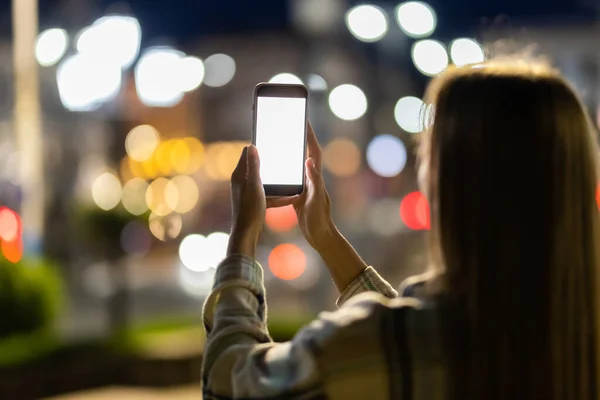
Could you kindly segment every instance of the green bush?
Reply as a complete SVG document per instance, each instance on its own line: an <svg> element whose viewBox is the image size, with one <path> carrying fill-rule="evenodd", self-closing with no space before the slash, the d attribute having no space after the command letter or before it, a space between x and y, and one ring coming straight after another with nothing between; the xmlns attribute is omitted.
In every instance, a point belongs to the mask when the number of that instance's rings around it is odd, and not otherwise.
<svg viewBox="0 0 600 400"><path fill-rule="evenodd" d="M63 282L55 266L46 260L31 260L25 259L15 265L3 259L0 259L0 342L19 335L37 334L41 332L50 332L61 310L64 301Z"/></svg>

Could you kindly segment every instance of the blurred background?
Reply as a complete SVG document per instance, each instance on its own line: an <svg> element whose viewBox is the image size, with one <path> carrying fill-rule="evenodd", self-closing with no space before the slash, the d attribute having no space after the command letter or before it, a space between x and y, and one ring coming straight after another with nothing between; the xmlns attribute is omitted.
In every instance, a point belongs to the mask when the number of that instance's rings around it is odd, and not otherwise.
<svg viewBox="0 0 600 400"><path fill-rule="evenodd" d="M198 398L203 336L200 307L211 286L216 266L225 253L230 222L229 177L243 148L251 139L252 89L257 82L304 83L310 90L309 115L323 148L325 173L337 225L369 264L375 265L394 285L425 268L429 209L416 183L414 150L421 123L422 95L428 80L453 64L461 66L480 62L491 56L531 49L550 58L579 90L596 122L600 95L600 0L370 1L322 0L204 1L130 0L3 0L0 7L0 399L95 399ZM319 258L302 239L293 208L269 209L257 257L265 268L271 332L276 340L285 340L320 311L334 308L337 292Z"/></svg>

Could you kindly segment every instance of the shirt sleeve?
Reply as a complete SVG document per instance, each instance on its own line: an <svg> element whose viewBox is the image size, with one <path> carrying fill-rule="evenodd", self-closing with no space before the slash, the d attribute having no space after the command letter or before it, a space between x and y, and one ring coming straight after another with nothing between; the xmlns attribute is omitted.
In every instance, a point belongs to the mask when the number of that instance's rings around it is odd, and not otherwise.
<svg viewBox="0 0 600 400"><path fill-rule="evenodd" d="M306 329L292 341L287 343L273 343L266 324L266 306L262 267L252 259L239 255L235 255L227 258L218 266L212 291L204 304L204 322L207 333L207 341L204 349L202 378L204 399L256 399L284 395L292 398L292 394L316 395L322 390L312 349L316 338L324 334L314 329Z"/></svg>
<svg viewBox="0 0 600 400"><path fill-rule="evenodd" d="M389 298L394 298L398 296L398 292L384 279L379 275L373 267L369 266L356 278L355 278L341 294L336 303L338 307L343 305L350 298L360 293L372 291L377 292Z"/></svg>

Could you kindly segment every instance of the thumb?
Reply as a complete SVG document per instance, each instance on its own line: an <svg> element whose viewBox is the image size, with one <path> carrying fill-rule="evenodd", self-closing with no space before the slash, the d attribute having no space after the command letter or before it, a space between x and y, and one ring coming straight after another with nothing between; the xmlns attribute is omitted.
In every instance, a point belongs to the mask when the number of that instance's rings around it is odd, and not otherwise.
<svg viewBox="0 0 600 400"><path fill-rule="evenodd" d="M260 181L260 161L258 151L254 145L250 145L248 148L248 178L256 181Z"/></svg>
<svg viewBox="0 0 600 400"><path fill-rule="evenodd" d="M319 181L321 178L320 173L317 169L314 160L310 157L306 160L306 164L307 176L311 184L316 185Z"/></svg>

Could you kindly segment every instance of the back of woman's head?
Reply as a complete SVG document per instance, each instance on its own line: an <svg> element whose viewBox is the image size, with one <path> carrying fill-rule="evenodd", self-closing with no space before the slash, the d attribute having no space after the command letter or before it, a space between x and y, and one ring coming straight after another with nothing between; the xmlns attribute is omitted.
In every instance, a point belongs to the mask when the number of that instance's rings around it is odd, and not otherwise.
<svg viewBox="0 0 600 400"><path fill-rule="evenodd" d="M598 339L596 335L598 315L598 281L600 226L596 200L598 150L589 119L578 97L557 72L544 65L518 61L494 61L475 67L466 67L450 70L433 81L428 92L431 124L423 134L420 154L427 192L431 203L433 260L442 273L447 310L444 315L450 364L449 393L453 399L597 399Z"/></svg>

